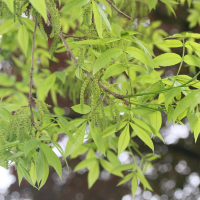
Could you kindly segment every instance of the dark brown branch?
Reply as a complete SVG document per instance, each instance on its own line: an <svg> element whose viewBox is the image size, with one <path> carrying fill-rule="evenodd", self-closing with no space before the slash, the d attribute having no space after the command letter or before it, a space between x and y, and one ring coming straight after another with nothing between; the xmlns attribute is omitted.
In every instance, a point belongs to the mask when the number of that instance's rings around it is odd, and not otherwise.
<svg viewBox="0 0 200 200"><path fill-rule="evenodd" d="M106 0L119 14L123 15L130 20L131 20L131 17L127 15L116 7L110 0Z"/></svg>
<svg viewBox="0 0 200 200"><path fill-rule="evenodd" d="M35 45L35 41L37 26L37 19L36 17L35 24L33 35L32 49L31 58L31 63L30 74L29 72L30 76L29 89L29 99L30 109L31 117L30 115L32 125L34 125L34 120L32 108L33 107L32 104L32 91L33 81L33 77L34 61L34 55Z"/></svg>

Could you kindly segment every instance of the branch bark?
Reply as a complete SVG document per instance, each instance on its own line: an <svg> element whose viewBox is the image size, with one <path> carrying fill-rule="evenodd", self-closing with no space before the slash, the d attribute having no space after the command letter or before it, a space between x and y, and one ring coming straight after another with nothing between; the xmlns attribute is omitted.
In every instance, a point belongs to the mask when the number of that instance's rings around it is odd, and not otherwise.
<svg viewBox="0 0 200 200"><path fill-rule="evenodd" d="M119 14L123 15L130 20L131 20L131 17L126 14L117 8L110 0L106 0Z"/></svg>
<svg viewBox="0 0 200 200"><path fill-rule="evenodd" d="M33 107L32 104L32 94L33 78L34 62L34 55L35 45L35 41L37 26L37 19L36 17L35 24L33 35L32 49L31 58L31 63L30 74L29 72L30 76L29 89L29 99L30 109L31 117L30 115L32 125L34 125L34 120L32 108Z"/></svg>

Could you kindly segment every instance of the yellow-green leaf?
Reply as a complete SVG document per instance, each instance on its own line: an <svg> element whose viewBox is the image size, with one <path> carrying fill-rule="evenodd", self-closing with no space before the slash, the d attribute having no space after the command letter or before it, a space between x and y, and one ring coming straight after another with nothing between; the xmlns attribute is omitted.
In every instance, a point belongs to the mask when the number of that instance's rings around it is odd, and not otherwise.
<svg viewBox="0 0 200 200"><path fill-rule="evenodd" d="M94 65L93 71L93 75L94 74L102 68L112 60L110 59L114 59L121 55L123 52L123 50L118 48L111 48L113 49L109 49L100 55L97 59Z"/></svg>
<svg viewBox="0 0 200 200"><path fill-rule="evenodd" d="M25 55L27 55L27 50L28 46L29 38L28 32L25 26L26 25L20 25L18 33L18 39L21 47Z"/></svg>
<svg viewBox="0 0 200 200"><path fill-rule="evenodd" d="M46 23L47 21L47 16L46 5L45 0L37 0L39 1L33 0L29 0L29 1L37 11L41 14L45 21Z"/></svg>
<svg viewBox="0 0 200 200"><path fill-rule="evenodd" d="M120 135L118 142L118 155L119 155L126 149L128 145L130 140L129 125L127 125L124 129Z"/></svg>
<svg viewBox="0 0 200 200"><path fill-rule="evenodd" d="M94 18L95 23L98 34L100 38L103 38L102 34L103 28L102 30L102 25L101 16L97 7L98 6L95 1L92 1L93 10Z"/></svg>
<svg viewBox="0 0 200 200"><path fill-rule="evenodd" d="M158 56L155 59L154 57L154 62L158 64L160 66L169 66L177 64L181 62L181 56L175 53L165 53L163 54L162 54Z"/></svg>
<svg viewBox="0 0 200 200"><path fill-rule="evenodd" d="M195 143L197 140L198 136L200 132L200 118L199 118L194 128L194 133Z"/></svg>
<svg viewBox="0 0 200 200"><path fill-rule="evenodd" d="M16 22L15 23L13 19L8 19L10 20L7 20L0 25L0 35L7 33L9 31L15 26Z"/></svg>
<svg viewBox="0 0 200 200"><path fill-rule="evenodd" d="M152 141L149 136L143 129L136 125L132 123L130 123L130 124L134 131L140 139L154 151L154 146Z"/></svg>

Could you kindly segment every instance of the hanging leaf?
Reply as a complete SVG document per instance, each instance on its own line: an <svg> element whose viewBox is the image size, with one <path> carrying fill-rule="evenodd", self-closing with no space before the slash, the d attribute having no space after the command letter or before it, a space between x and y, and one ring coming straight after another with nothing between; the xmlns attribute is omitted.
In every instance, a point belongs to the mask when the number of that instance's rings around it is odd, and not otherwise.
<svg viewBox="0 0 200 200"><path fill-rule="evenodd" d="M98 179L100 170L99 169L99 164L97 160L95 160L95 162L91 164L89 168L88 179L88 188L90 189L96 181Z"/></svg>
<svg viewBox="0 0 200 200"><path fill-rule="evenodd" d="M137 177L135 174L132 179L131 186L132 195L134 198L138 185Z"/></svg>
<svg viewBox="0 0 200 200"><path fill-rule="evenodd" d="M51 165L53 166L60 178L62 181L62 166L60 161L58 157L48 145L43 143L40 143L40 147L42 151Z"/></svg>
<svg viewBox="0 0 200 200"><path fill-rule="evenodd" d="M151 126L157 130L158 132L160 130L162 123L162 119L161 112L157 111L150 114L150 120Z"/></svg>
<svg viewBox="0 0 200 200"><path fill-rule="evenodd" d="M127 125L124 129L120 135L118 142L118 155L120 155L127 147L129 143L130 139L129 125Z"/></svg>
<svg viewBox="0 0 200 200"><path fill-rule="evenodd" d="M66 146L64 157L66 157L72 154L83 142L85 133L86 123L84 123L81 127L76 130L76 131L72 136L76 142L72 141L74 140L69 139Z"/></svg>
<svg viewBox="0 0 200 200"><path fill-rule="evenodd" d="M86 168L92 164L92 163L96 161L96 158L88 158L90 159L86 159L82 161L75 167L74 172L75 172L84 168Z"/></svg>
<svg viewBox="0 0 200 200"><path fill-rule="evenodd" d="M121 180L117 185L118 186L119 186L125 183L130 180L133 176L135 174L132 173L130 173L124 177L125 178Z"/></svg>
<svg viewBox="0 0 200 200"><path fill-rule="evenodd" d="M132 123L130 123L130 124L134 131L141 140L154 151L154 146L152 141L149 136L143 129L136 125Z"/></svg>
<svg viewBox="0 0 200 200"><path fill-rule="evenodd" d="M194 128L194 133L195 143L197 140L198 136L200 132L200 118L199 118Z"/></svg>
<svg viewBox="0 0 200 200"><path fill-rule="evenodd" d="M94 129L90 123L90 128L92 137L99 150L105 155L105 149L104 140L101 135L101 131L100 128L94 127Z"/></svg>

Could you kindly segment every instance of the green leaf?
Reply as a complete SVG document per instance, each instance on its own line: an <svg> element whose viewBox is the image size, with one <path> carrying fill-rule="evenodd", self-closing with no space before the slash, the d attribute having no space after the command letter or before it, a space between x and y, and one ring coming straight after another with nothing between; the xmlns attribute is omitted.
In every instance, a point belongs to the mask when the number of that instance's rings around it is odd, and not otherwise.
<svg viewBox="0 0 200 200"><path fill-rule="evenodd" d="M25 55L27 55L27 51L29 39L29 36L26 28L25 25L20 25L18 33L18 39L22 49Z"/></svg>
<svg viewBox="0 0 200 200"><path fill-rule="evenodd" d="M7 20L0 25L0 35L2 35L8 32L9 31L15 26L16 22L15 23L13 19L8 19L10 20Z"/></svg>
<svg viewBox="0 0 200 200"><path fill-rule="evenodd" d="M118 158L115 154L116 153L111 152L113 151L108 150L107 153L107 157L110 162L115 166L117 166L121 165L121 164Z"/></svg>
<svg viewBox="0 0 200 200"><path fill-rule="evenodd" d="M103 19L104 19L105 23L110 30L111 30L111 26L110 23L107 18L104 12L101 7L97 4L96 5L98 10Z"/></svg>
<svg viewBox="0 0 200 200"><path fill-rule="evenodd" d="M113 42L120 40L119 38L104 38L102 39L98 39L94 40L90 39L81 41L76 41L72 43L79 44L87 44L92 45L105 44Z"/></svg>
<svg viewBox="0 0 200 200"><path fill-rule="evenodd" d="M81 127L77 129L75 133L74 133L72 137L74 138L74 141L73 141L70 139L68 140L65 151L64 157L66 157L70 155L83 143L85 132L86 123L84 123ZM74 142L75 141L77 142Z"/></svg>
<svg viewBox="0 0 200 200"><path fill-rule="evenodd" d="M116 167L111 171L109 172L111 173L124 171L128 170L133 169L133 167L136 165L132 164L123 164L125 165L120 165Z"/></svg>
<svg viewBox="0 0 200 200"><path fill-rule="evenodd" d="M130 180L133 176L135 174L132 173L130 173L124 177L125 178L121 180L117 185L118 186L119 186L125 183Z"/></svg>
<svg viewBox="0 0 200 200"><path fill-rule="evenodd" d="M198 136L200 132L200 118L199 118L194 128L194 133L195 143L196 143Z"/></svg>
<svg viewBox="0 0 200 200"><path fill-rule="evenodd" d="M189 65L200 67L200 58L197 57L193 55L185 55L184 60L184 62L188 64Z"/></svg>
<svg viewBox="0 0 200 200"><path fill-rule="evenodd" d="M83 80L82 76L82 72L83 72L81 67L78 67L75 72L75 74L78 79Z"/></svg>
<svg viewBox="0 0 200 200"><path fill-rule="evenodd" d="M64 73L57 71L54 73L57 77L58 78L59 78L64 85L65 83L65 77Z"/></svg>
<svg viewBox="0 0 200 200"><path fill-rule="evenodd" d="M20 185L23 177L23 173L19 165L14 166L17 168L17 172L19 187Z"/></svg>
<svg viewBox="0 0 200 200"><path fill-rule="evenodd" d="M96 158L88 158L90 159L86 159L82 161L75 167L74 172L75 172L84 168L86 168L92 164L92 163L96 161Z"/></svg>
<svg viewBox="0 0 200 200"><path fill-rule="evenodd" d="M24 152L20 151L16 153L15 153L10 157L7 159L13 161L17 158L22 157L20 156L24 155Z"/></svg>
<svg viewBox="0 0 200 200"><path fill-rule="evenodd" d="M143 185L144 189L146 188L150 190L150 191L154 191L153 190L146 179L143 173L139 167L137 167L137 171L136 174L137 176L140 180Z"/></svg>
<svg viewBox="0 0 200 200"><path fill-rule="evenodd" d="M36 170L36 166L34 162L31 162L30 170L29 171L30 175L33 185L35 185L37 178Z"/></svg>
<svg viewBox="0 0 200 200"><path fill-rule="evenodd" d="M115 64L114 64L108 67L108 68L104 74L104 77L103 75L102 79L106 79L112 76L115 76L120 74L126 70L126 68L123 64L119 63Z"/></svg>
<svg viewBox="0 0 200 200"><path fill-rule="evenodd" d="M105 6L107 14L108 13L111 17L112 15L112 10L110 4L105 0L99 0L99 2Z"/></svg>
<svg viewBox="0 0 200 200"><path fill-rule="evenodd" d="M177 64L181 62L181 56L177 54L173 53L166 53L162 54L158 56L155 59L154 57L154 62L158 64L160 66L169 66Z"/></svg>
<svg viewBox="0 0 200 200"><path fill-rule="evenodd" d="M160 67L156 64L158 63L155 63L153 59L152 59L142 51L139 49L135 47L129 47L126 49L126 53L127 53L135 58L144 64L153 68L158 68Z"/></svg>
<svg viewBox="0 0 200 200"><path fill-rule="evenodd" d="M102 30L102 25L101 16L99 12L97 3L94 1L92 1L93 11L95 24L96 26L97 32L100 38L103 38L102 34L103 28Z"/></svg>
<svg viewBox="0 0 200 200"><path fill-rule="evenodd" d="M154 151L154 146L152 141L149 136L143 129L136 125L132 123L130 123L130 124L134 131L141 140Z"/></svg>
<svg viewBox="0 0 200 200"><path fill-rule="evenodd" d="M0 106L0 117L8 122L11 120L12 116L12 114L6 109L2 107L2 109Z"/></svg>
<svg viewBox="0 0 200 200"><path fill-rule="evenodd" d="M45 184L47 179L49 175L49 167L47 159L44 157L44 172L42 177L42 181L41 181L39 189Z"/></svg>
<svg viewBox="0 0 200 200"><path fill-rule="evenodd" d="M175 96L179 95L181 93L182 89L183 88L174 88L168 91L168 92L164 94L165 98L165 106L168 111L168 106Z"/></svg>
<svg viewBox="0 0 200 200"><path fill-rule="evenodd" d="M154 8L155 10L156 6L157 2L158 4L158 0L148 0L148 4L149 10L150 11ZM134 196L134 195L133 194L133 196Z"/></svg>
<svg viewBox="0 0 200 200"><path fill-rule="evenodd" d="M75 9L82 7L87 4L90 0L73 0L68 3L64 5L66 6L62 7L63 8L59 11L61 12L65 12L66 13Z"/></svg>
<svg viewBox="0 0 200 200"><path fill-rule="evenodd" d="M101 69L113 59L117 58L119 56L123 53L123 50L118 48L111 48L113 49L109 49L100 55L97 59L94 65L93 71L93 75L94 74Z"/></svg>
<svg viewBox="0 0 200 200"><path fill-rule="evenodd" d="M135 174L132 179L131 186L132 195L134 198L135 194L135 193L137 189L138 185L137 177Z"/></svg>
<svg viewBox="0 0 200 200"><path fill-rule="evenodd" d="M25 143L24 147L24 151L25 157L27 156L30 151L38 145L40 144L38 143L42 142L40 140L32 139L30 140L29 141Z"/></svg>
<svg viewBox="0 0 200 200"><path fill-rule="evenodd" d="M29 1L36 10L41 14L45 21L46 23L47 21L47 16L46 5L45 0L41 0L37 1L33 0L29 0Z"/></svg>
<svg viewBox="0 0 200 200"><path fill-rule="evenodd" d="M35 185L33 184L29 174L27 170L19 163L18 162L18 166L19 166L21 171L28 182L33 186Z"/></svg>
<svg viewBox="0 0 200 200"><path fill-rule="evenodd" d="M101 135L101 131L100 128L94 127L94 129L90 123L90 128L92 137L99 150L105 155L105 149L104 140Z"/></svg>
<svg viewBox="0 0 200 200"><path fill-rule="evenodd" d="M89 166L88 181L88 188L90 189L96 181L98 179L100 170L99 169L99 164L97 160L95 160L95 162L91 164L90 168Z"/></svg>
<svg viewBox="0 0 200 200"><path fill-rule="evenodd" d="M62 181L62 166L60 160L50 147L46 144L42 143L40 143L40 147L42 151L51 165L53 166L60 178Z"/></svg>
<svg viewBox="0 0 200 200"><path fill-rule="evenodd" d="M116 125L112 125L106 128L103 133L102 136L102 138L104 138L116 132L117 130L116 129L117 125L115 124ZM117 129L119 130L123 128L128 122L123 122L119 125L121 126Z"/></svg>
<svg viewBox="0 0 200 200"><path fill-rule="evenodd" d="M151 113L150 116L150 122L151 126L157 130L158 132L160 130L162 123L162 117L160 112L158 111Z"/></svg>
<svg viewBox="0 0 200 200"><path fill-rule="evenodd" d="M127 125L124 129L120 135L118 142L118 155L120 155L127 147L129 143L130 139L129 125Z"/></svg>
<svg viewBox="0 0 200 200"><path fill-rule="evenodd" d="M41 180L43 176L44 172L44 165L45 165L44 161L45 163L44 158L45 158L41 149L40 150L38 154L38 155L37 159L38 158L36 163L36 167L37 181L38 185Z"/></svg>
<svg viewBox="0 0 200 200"><path fill-rule="evenodd" d="M113 164L107 161L108 160L100 159L100 163L104 169L108 171L109 172L113 170L114 168ZM113 174L120 177L123 177L123 174L120 172L114 172Z"/></svg>
<svg viewBox="0 0 200 200"><path fill-rule="evenodd" d="M22 17L23 22L25 22L25 23L29 29L33 32L34 32L35 22L27 18ZM40 29L38 28L37 27L36 34L41 35Z"/></svg>
<svg viewBox="0 0 200 200"><path fill-rule="evenodd" d="M9 8L12 13L14 12L14 9L13 4L14 0L3 0L6 4L8 8ZM1 30L1 29L0 28L0 30Z"/></svg>
<svg viewBox="0 0 200 200"><path fill-rule="evenodd" d="M189 107L192 109L193 108L200 102L200 95L199 91L194 91L192 92L183 98L178 104L175 110L174 111L173 120L175 121L178 116L182 113Z"/></svg>
<svg viewBox="0 0 200 200"><path fill-rule="evenodd" d="M54 74L52 74L48 76L40 85L38 89L37 94L38 99L42 100L43 101L45 100L50 90L53 86L55 82L56 78L56 75Z"/></svg>
<svg viewBox="0 0 200 200"><path fill-rule="evenodd" d="M86 114L90 112L91 111L91 107L85 104L84 103L82 107L81 104L76 105L71 107L75 112L82 114Z"/></svg>
<svg viewBox="0 0 200 200"><path fill-rule="evenodd" d="M168 47L173 48L182 47L183 45L183 43L179 40L171 39L169 40L164 40L163 42L159 43L155 43L155 45L164 47Z"/></svg>
<svg viewBox="0 0 200 200"><path fill-rule="evenodd" d="M192 111L189 110L188 109L187 116L190 126L191 132L195 131L194 130L194 128L198 120L197 114L196 114L193 109Z"/></svg>

